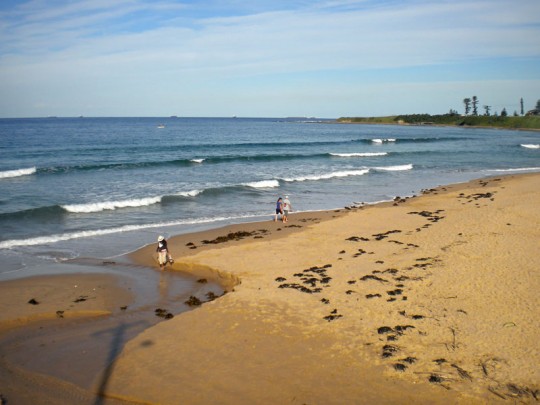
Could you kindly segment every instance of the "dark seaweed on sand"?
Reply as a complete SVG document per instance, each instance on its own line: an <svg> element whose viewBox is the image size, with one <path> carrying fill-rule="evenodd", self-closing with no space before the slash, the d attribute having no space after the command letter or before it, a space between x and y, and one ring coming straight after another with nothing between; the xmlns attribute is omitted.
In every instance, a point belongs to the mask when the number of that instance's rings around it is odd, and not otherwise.
<svg viewBox="0 0 540 405"><path fill-rule="evenodd" d="M293 274L294 277L299 278L302 283L283 283L277 288L288 288L295 289L308 294L318 293L322 291L321 285L328 285L332 278L327 275L327 269L331 268L332 264L326 264L320 267L316 266L306 269L301 272ZM275 280L279 282L286 280L282 277L279 277ZM308 288L307 286L311 287L313 288Z"/></svg>
<svg viewBox="0 0 540 405"><path fill-rule="evenodd" d="M198 306L202 305L202 301L196 297L194 296L190 296L188 300L184 302L189 306Z"/></svg>
<svg viewBox="0 0 540 405"><path fill-rule="evenodd" d="M245 231L231 232L224 236L220 236L212 240L203 240L202 243L205 244L215 244L224 243L230 241L238 241L247 237L254 236L252 235L257 235L261 232L264 233L268 232L265 230L256 231L250 232Z"/></svg>

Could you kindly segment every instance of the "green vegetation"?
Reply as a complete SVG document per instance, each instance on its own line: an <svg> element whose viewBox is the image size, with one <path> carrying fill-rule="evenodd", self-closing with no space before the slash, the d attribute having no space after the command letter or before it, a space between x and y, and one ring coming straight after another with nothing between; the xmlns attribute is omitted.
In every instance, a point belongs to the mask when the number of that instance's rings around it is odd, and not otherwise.
<svg viewBox="0 0 540 405"><path fill-rule="evenodd" d="M484 104L485 115L478 115L478 107L479 101L477 96L463 99L465 115L460 115L456 110L450 109L449 113L440 115L418 114L380 117L341 117L337 121L343 123L388 124L413 125L434 125L455 126L488 127L512 129L529 129L540 130L540 99L537 101L535 109L528 111L525 115L523 98L520 98L521 116L515 111L512 117L509 116L506 108L502 109L500 114L491 114L491 106Z"/></svg>
<svg viewBox="0 0 540 405"><path fill-rule="evenodd" d="M495 115L487 116L463 116L454 113L440 115L418 114L381 117L341 117L337 121L343 123L387 124L418 125L440 125L457 126L488 127L514 129L540 129L540 116L499 116Z"/></svg>

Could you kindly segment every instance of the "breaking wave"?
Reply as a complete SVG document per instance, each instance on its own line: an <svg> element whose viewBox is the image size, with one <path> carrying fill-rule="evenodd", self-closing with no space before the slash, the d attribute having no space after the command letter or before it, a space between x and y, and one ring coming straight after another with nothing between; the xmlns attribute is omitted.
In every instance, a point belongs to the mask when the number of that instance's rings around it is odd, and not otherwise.
<svg viewBox="0 0 540 405"><path fill-rule="evenodd" d="M385 156L389 154L386 152L365 152L363 153L330 153L331 156L340 157L368 157Z"/></svg>
<svg viewBox="0 0 540 405"><path fill-rule="evenodd" d="M329 173L301 176L290 178L283 178L284 181L289 182L297 182L310 181L325 180L333 178L364 175L368 173L370 169L362 169L360 170L340 171Z"/></svg>
<svg viewBox="0 0 540 405"><path fill-rule="evenodd" d="M62 205L62 208L69 212L74 213L89 213L98 212L106 210L113 210L121 208L131 207L129 208L146 206L156 204L161 202L162 197L148 197L146 198L125 200L121 201L109 201L92 203L80 204L66 205Z"/></svg>
<svg viewBox="0 0 540 405"><path fill-rule="evenodd" d="M376 167L372 168L375 170L384 171L405 171L414 169L412 164L407 164L405 165L388 166L384 167Z"/></svg>
<svg viewBox="0 0 540 405"><path fill-rule="evenodd" d="M236 220L244 218L249 218L249 216L233 216L229 217L202 218L191 220L184 220L158 223L134 225L128 225L106 229L101 229L71 232L60 234L34 237L26 239L19 239L5 240L0 242L0 249L10 249L23 246L32 246L49 244L76 239L94 237L146 229L161 228L171 226L210 223L228 220Z"/></svg>
<svg viewBox="0 0 540 405"><path fill-rule="evenodd" d="M33 168L29 168L21 169L4 171L0 171L0 179L10 178L23 176L30 175L36 173L36 167L31 167Z"/></svg>
<svg viewBox="0 0 540 405"><path fill-rule="evenodd" d="M392 138L383 139L377 138L375 139L371 139L371 143L372 142L377 144L390 143L396 142L396 139Z"/></svg>
<svg viewBox="0 0 540 405"><path fill-rule="evenodd" d="M244 184L245 186L255 188L274 188L279 187L279 181L277 180L262 180L264 181L259 181L247 183Z"/></svg>
<svg viewBox="0 0 540 405"><path fill-rule="evenodd" d="M529 167L527 168L520 168L500 169L492 169L486 170L484 171L491 172L512 172L531 171L540 171L540 167Z"/></svg>

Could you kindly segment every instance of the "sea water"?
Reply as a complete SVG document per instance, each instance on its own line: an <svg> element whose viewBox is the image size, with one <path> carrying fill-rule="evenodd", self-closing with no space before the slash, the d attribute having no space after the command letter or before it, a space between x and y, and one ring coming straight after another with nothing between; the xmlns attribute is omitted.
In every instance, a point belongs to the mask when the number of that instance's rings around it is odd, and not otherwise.
<svg viewBox="0 0 540 405"><path fill-rule="evenodd" d="M362 202L371 203L420 193L420 189L494 175L540 171L540 132L454 127L337 124L331 120L220 118L82 118L0 119L0 280L32 274L52 273L58 270L57 263L80 257L105 258L115 257L156 241L158 235L169 236L247 221L270 220L278 197L288 195L295 211L334 209Z"/></svg>

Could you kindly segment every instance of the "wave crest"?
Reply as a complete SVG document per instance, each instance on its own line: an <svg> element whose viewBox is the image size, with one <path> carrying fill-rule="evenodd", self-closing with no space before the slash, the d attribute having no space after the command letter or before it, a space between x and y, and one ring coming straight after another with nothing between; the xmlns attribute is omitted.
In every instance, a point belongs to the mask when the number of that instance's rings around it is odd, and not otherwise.
<svg viewBox="0 0 540 405"><path fill-rule="evenodd" d="M521 168L501 169L494 169L486 170L484 171L491 172L510 172L529 171L539 171L540 169L540 167L530 167L526 168Z"/></svg>
<svg viewBox="0 0 540 405"><path fill-rule="evenodd" d="M279 181L277 180L262 180L264 181L260 181L247 183L243 184L248 187L257 188L274 188L279 187Z"/></svg>
<svg viewBox="0 0 540 405"><path fill-rule="evenodd" d="M396 142L396 139L392 138L383 139L377 138L375 139L371 139L371 142L378 144L387 143Z"/></svg>
<svg viewBox="0 0 540 405"><path fill-rule="evenodd" d="M364 152L362 153L330 153L331 156L340 157L368 157L385 156L389 154L386 152Z"/></svg>
<svg viewBox="0 0 540 405"><path fill-rule="evenodd" d="M89 213L98 212L106 210L114 210L118 208L122 208L131 207L129 208L138 207L152 205L161 202L162 197L148 197L146 198L125 200L121 201L110 201L84 204L62 205L62 208L69 212L74 213Z"/></svg>
<svg viewBox="0 0 540 405"><path fill-rule="evenodd" d="M521 144L520 146L525 148L532 149L540 149L540 144Z"/></svg>
<svg viewBox="0 0 540 405"><path fill-rule="evenodd" d="M333 178L345 177L352 176L358 176L366 174L369 172L369 169L363 169L359 170L339 171L335 172L316 175L311 175L303 176L292 178L285 178L282 180L289 182L316 181L319 180L325 180Z"/></svg>
<svg viewBox="0 0 540 405"><path fill-rule="evenodd" d="M192 190L190 191L185 192L181 192L175 195L178 195L176 196L189 197L194 197L202 193L204 191L200 190Z"/></svg>
<svg viewBox="0 0 540 405"><path fill-rule="evenodd" d="M376 170L383 171L402 171L411 170L413 169L413 165L411 164L408 164L404 165L389 166L383 167L377 167L373 168Z"/></svg>
<svg viewBox="0 0 540 405"><path fill-rule="evenodd" d="M19 169L15 170L1 171L0 174L0 179L16 177L24 176L29 175L36 173L36 167L32 167L32 168Z"/></svg>

